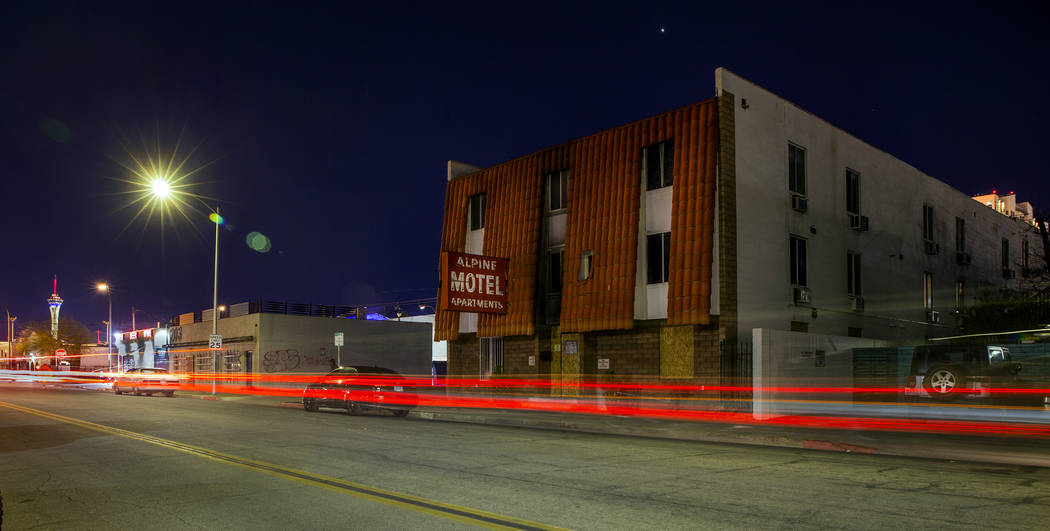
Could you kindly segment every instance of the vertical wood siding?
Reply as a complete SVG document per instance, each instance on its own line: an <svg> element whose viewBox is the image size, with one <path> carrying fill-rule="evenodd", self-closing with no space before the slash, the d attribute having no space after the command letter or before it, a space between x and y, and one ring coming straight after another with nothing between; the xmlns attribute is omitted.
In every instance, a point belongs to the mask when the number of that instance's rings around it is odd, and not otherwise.
<svg viewBox="0 0 1050 531"><path fill-rule="evenodd" d="M561 327L563 333L632 328L642 180L641 155L643 147L675 137L674 183L668 309L668 324L708 324L710 317L713 218L718 127L716 103L713 99L557 146L453 180L447 184L441 251L464 251L469 195L487 192L484 251L486 255L508 258L508 314L478 314L478 336L533 335L542 249L545 173L570 168L562 298ZM459 312L437 310L436 339L454 339L458 336ZM582 252L592 251L591 278L579 282L578 278Z"/></svg>

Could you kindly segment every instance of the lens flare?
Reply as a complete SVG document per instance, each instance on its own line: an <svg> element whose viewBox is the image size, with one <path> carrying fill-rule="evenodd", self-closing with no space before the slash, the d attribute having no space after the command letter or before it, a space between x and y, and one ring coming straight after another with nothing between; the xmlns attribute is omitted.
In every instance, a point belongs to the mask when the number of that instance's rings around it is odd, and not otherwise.
<svg viewBox="0 0 1050 531"><path fill-rule="evenodd" d="M167 199L171 194L171 186L167 181L161 178L155 178L151 184L151 188L154 195L161 199Z"/></svg>

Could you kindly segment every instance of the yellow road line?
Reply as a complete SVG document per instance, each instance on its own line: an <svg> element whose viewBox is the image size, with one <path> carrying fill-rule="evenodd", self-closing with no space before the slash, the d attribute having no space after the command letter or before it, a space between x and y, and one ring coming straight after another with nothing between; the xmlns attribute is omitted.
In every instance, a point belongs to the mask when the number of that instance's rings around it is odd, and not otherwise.
<svg viewBox="0 0 1050 531"><path fill-rule="evenodd" d="M330 477L222 453L200 447L57 414L0 401L0 406L26 413L100 432L148 443L204 458L353 496L468 524L491 529L558 530L562 528L500 515L466 507L449 504Z"/></svg>

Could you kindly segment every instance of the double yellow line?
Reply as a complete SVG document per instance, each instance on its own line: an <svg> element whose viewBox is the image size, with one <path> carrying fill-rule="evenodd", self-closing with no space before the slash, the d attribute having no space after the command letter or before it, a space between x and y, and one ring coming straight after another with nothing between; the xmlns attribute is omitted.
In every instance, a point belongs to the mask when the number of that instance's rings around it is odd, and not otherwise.
<svg viewBox="0 0 1050 531"><path fill-rule="evenodd" d="M0 406L95 431L148 443L207 459L256 471L345 494L464 523L490 529L557 530L561 528L500 515L466 507L449 504L299 470L222 453L191 445L57 414L0 401Z"/></svg>

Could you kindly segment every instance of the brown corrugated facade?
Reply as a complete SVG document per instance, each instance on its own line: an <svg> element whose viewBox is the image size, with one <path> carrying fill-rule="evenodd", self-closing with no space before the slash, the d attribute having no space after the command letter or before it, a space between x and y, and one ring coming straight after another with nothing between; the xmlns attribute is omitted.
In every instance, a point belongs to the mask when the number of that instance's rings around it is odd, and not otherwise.
<svg viewBox="0 0 1050 531"><path fill-rule="evenodd" d="M479 314L475 339L460 337L460 313L438 309L436 320L436 340L467 341L476 348L476 337L540 337L534 348L559 350L550 337L583 335L646 328L645 334L658 333L652 326L711 328L714 221L718 164L719 118L718 102L715 98L556 146L451 180L447 184L441 250L463 252L466 248L469 197L483 192L488 197L482 255L508 258L507 314ZM644 198L642 155L644 147L674 139L674 171L666 320L655 323L636 320L640 203ZM539 312L541 267L544 254L545 179L548 172L570 170L564 252L560 321L553 329L544 325ZM582 281L576 276L585 250L592 256L590 277ZM450 371L454 372L456 352L470 356L470 349L450 346Z"/></svg>

